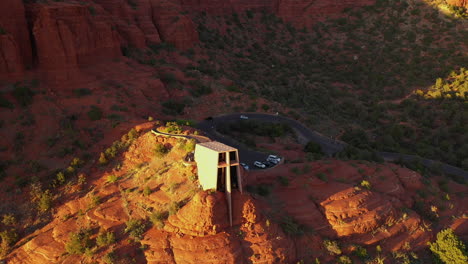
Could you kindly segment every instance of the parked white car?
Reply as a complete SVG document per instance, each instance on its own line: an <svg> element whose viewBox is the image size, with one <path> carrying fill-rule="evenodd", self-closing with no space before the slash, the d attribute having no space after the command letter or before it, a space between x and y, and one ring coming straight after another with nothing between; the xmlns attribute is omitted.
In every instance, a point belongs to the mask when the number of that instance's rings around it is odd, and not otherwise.
<svg viewBox="0 0 468 264"><path fill-rule="evenodd" d="M245 170L249 170L249 166L245 163L240 163L240 164Z"/></svg>
<svg viewBox="0 0 468 264"><path fill-rule="evenodd" d="M281 158L275 155L269 155L266 160L275 164L276 164L280 163L281 159Z"/></svg>
<svg viewBox="0 0 468 264"><path fill-rule="evenodd" d="M248 117L244 115L240 115L240 119L250 119Z"/></svg>
<svg viewBox="0 0 468 264"><path fill-rule="evenodd" d="M259 168L263 168L262 169L266 168L266 165L261 162L257 161L254 162L254 166L255 166Z"/></svg>

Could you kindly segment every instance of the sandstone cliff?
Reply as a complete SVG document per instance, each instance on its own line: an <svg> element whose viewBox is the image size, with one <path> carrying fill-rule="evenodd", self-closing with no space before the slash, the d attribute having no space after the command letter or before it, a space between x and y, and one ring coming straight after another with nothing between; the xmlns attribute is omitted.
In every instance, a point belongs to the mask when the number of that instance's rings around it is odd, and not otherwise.
<svg viewBox="0 0 468 264"><path fill-rule="evenodd" d="M126 46L141 48L162 42L172 43L179 49L183 50L193 47L198 41L198 34L190 15L198 11L218 15L249 10L271 12L300 28L309 28L318 21L339 14L345 8L372 4L372 0L356 0L339 2L333 1L316 1L306 0L300 1L278 0L274 1L258 0L253 1L235 0L230 1L212 0L195 1L191 0L176 1L162 0L96 0L78 3L74 1L23 4L21 0L8 0L0 2L0 76L6 79L15 77L21 79L25 68L38 69L51 84L79 79L80 68L121 57L120 48Z"/></svg>
<svg viewBox="0 0 468 264"><path fill-rule="evenodd" d="M21 75L26 67L30 67L32 62L32 57L31 44L29 36L29 32L25 16L25 11L23 3L21 0L5 0L0 2L0 78L5 77L17 77Z"/></svg>

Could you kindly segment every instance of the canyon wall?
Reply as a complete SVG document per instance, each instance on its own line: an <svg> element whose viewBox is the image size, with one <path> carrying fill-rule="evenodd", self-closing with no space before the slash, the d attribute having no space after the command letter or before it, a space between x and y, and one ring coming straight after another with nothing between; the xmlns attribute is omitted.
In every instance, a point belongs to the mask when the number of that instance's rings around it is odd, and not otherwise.
<svg viewBox="0 0 468 264"><path fill-rule="evenodd" d="M50 83L58 83L79 78L78 74L81 67L110 61L121 56L121 47L128 46L143 48L148 45L163 42L168 42L183 50L193 47L198 41L198 33L195 25L191 18L191 14L198 12L220 15L249 10L263 10L274 13L299 28L310 28L318 21L339 14L344 8L372 4L373 0L349 0L345 1L329 0L314 1L310 0L144 0L100 0L29 3L25 5L22 0L2 0L0 4L0 79L21 79L26 69L37 69Z"/></svg>
<svg viewBox="0 0 468 264"><path fill-rule="evenodd" d="M29 33L25 16L25 10L22 0L2 0L0 3L0 79L2 76L6 77L22 75L25 67L30 65L32 61L31 45L30 44Z"/></svg>

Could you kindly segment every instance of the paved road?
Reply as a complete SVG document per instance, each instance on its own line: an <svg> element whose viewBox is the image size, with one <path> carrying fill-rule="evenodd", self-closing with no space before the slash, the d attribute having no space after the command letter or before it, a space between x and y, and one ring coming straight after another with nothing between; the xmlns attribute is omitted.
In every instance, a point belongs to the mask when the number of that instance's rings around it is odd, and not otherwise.
<svg viewBox="0 0 468 264"><path fill-rule="evenodd" d="M251 168L255 160L264 161L269 154L254 151L228 137L221 134L216 131L216 126L224 122L235 121L241 120L239 116L244 115L251 120L258 120L270 122L280 122L285 123L295 130L300 141L304 143L311 141L321 145L323 153L331 156L343 150L348 145L344 142L331 139L321 134L306 127L296 120L282 116L257 113L233 113L214 117L210 120L204 120L197 125L197 128L205 132L207 136L215 140L231 146L235 147L239 150L241 162L247 163ZM446 173L463 177L468 181L468 172L456 167L443 163L427 159L421 159L423 165L427 167L431 167L435 164L440 164L442 171ZM420 158L416 156L397 153L385 152L377 152L385 161L392 162L400 160L410 161Z"/></svg>

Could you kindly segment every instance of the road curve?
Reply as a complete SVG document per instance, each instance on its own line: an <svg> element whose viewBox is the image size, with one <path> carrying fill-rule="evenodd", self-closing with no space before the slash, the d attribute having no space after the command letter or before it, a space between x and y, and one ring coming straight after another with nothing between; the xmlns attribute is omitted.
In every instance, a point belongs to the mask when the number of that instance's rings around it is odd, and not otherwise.
<svg viewBox="0 0 468 264"><path fill-rule="evenodd" d="M334 140L323 135L306 127L301 123L296 120L286 117L278 115L257 113L232 113L213 117L209 120L205 120L198 123L196 128L202 131L210 138L228 145L235 147L239 150L241 162L251 165L255 160L264 161L269 154L254 151L228 137L221 134L216 130L216 125L226 122L240 120L241 115L247 116L249 120L258 120L270 122L280 122L288 124L298 135L298 136L304 143L311 141L321 145L323 153L331 156L343 150L347 145L345 142ZM468 179L468 172L460 168L447 164L428 159L421 158L417 156L398 153L386 152L377 152L385 161L394 162L399 160L408 161L421 160L422 164L427 167L431 167L438 164L444 173L455 175L460 177L464 177L466 182Z"/></svg>

